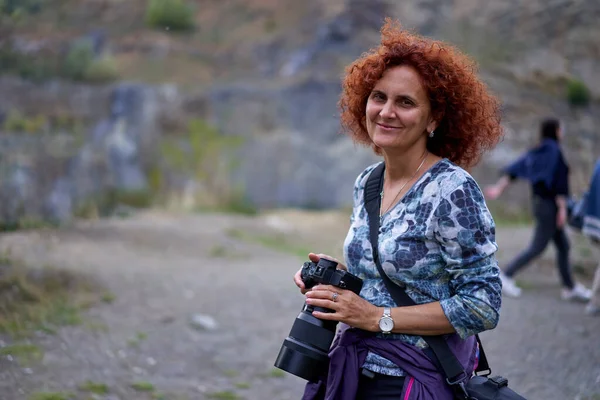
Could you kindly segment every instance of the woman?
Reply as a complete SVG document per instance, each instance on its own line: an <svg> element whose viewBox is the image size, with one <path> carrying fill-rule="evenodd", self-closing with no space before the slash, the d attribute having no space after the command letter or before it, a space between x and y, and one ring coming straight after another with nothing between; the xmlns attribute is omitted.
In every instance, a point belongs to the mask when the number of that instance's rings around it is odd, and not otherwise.
<svg viewBox="0 0 600 400"><path fill-rule="evenodd" d="M590 296L589 290L573 281L569 261L569 242L564 228L567 220L567 200L569 195L568 174L568 168L559 145L562 133L559 120L552 118L542 120L540 128L540 144L504 169L504 174L495 184L486 188L485 192L487 197L491 199L497 199L511 182L518 178L526 179L531 183L533 198L533 210L536 222L533 238L528 248L515 258L508 266L502 275L503 292L508 296L517 297L521 295L521 289L516 285L513 276L541 254L552 239L557 251L557 263L563 287L562 298L566 300L587 300Z"/></svg>
<svg viewBox="0 0 600 400"><path fill-rule="evenodd" d="M365 281L360 295L331 286L320 285L306 292L298 271L294 278L309 304L334 309L334 314L315 313L315 317L342 322L347 329L337 338L330 354L331 361L327 383L308 383L303 399L400 399L451 399L452 395L441 373L433 366L426 344L420 335L447 335L457 357L465 362L464 367L469 375L473 370L477 348L472 335L497 326L501 302L501 286L495 253L497 249L494 224L479 187L464 168L474 165L484 151L494 146L501 136L498 102L475 75L473 62L449 45L409 33L388 19L382 29L382 40L379 47L364 55L347 68L340 102L342 124L356 142L373 148L385 161L384 185L381 195L381 219L378 250L382 266L394 283L402 285L417 306L397 307L387 290L373 260L363 196L364 185L375 165L369 166L357 178L354 188L354 205L350 228L344 246L347 269ZM379 343L393 342L397 348L413 353L416 358L400 357L395 363L377 353L371 345L364 360L357 353L356 343L346 345L344 338L354 331L371 332ZM348 376L348 364L344 365L343 385L338 365L360 359L360 369ZM326 255L310 253L309 258L315 262ZM380 327L379 320L391 322Z"/></svg>
<svg viewBox="0 0 600 400"><path fill-rule="evenodd" d="M592 242L597 260L600 260L600 158L596 163L587 194L586 209L583 226L583 234L589 237ZM596 269L589 303L586 307L586 313L590 315L600 315L600 263Z"/></svg>

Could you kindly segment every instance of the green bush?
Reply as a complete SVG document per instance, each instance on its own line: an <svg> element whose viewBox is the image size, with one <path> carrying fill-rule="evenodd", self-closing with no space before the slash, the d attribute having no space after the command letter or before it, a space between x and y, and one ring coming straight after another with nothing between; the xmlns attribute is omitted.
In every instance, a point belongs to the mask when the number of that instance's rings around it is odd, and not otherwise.
<svg viewBox="0 0 600 400"><path fill-rule="evenodd" d="M42 115L37 115L32 117L28 117L15 110L10 110L4 122L4 129L9 132L19 132L36 133L44 131L48 127L48 122L46 117Z"/></svg>
<svg viewBox="0 0 600 400"><path fill-rule="evenodd" d="M0 0L0 14L12 16L22 14L33 14L39 12L42 6L43 0Z"/></svg>
<svg viewBox="0 0 600 400"><path fill-rule="evenodd" d="M9 73L18 75L22 78L36 82L42 82L56 75L56 67L52 58L46 55L34 57L30 55L20 54L16 52L7 46L0 47L0 73Z"/></svg>
<svg viewBox="0 0 600 400"><path fill-rule="evenodd" d="M146 21L147 25L154 28L167 29L177 31L188 31L194 29L194 13L191 7L183 0L149 0L146 12Z"/></svg>
<svg viewBox="0 0 600 400"><path fill-rule="evenodd" d="M116 63L113 57L108 54L103 54L100 58L95 58L92 43L88 40L80 40L73 45L67 54L66 58L62 67L62 75L66 78L78 81L101 82L106 82L111 81L117 78L118 74Z"/></svg>
<svg viewBox="0 0 600 400"><path fill-rule="evenodd" d="M591 99L591 94L585 83L581 81L576 79L571 79L567 84L567 99L570 104L575 107L588 105Z"/></svg>
<svg viewBox="0 0 600 400"><path fill-rule="evenodd" d="M202 188L195 195L195 202L198 209L208 209L247 214L254 214L257 210L245 199L243 188L235 185L232 181L232 173L240 168L237 152L245 139L239 136L224 135L215 128L201 120L193 119L189 123L187 135L183 140L170 140L166 139L162 146L162 154L167 164L171 169L192 177Z"/></svg>
<svg viewBox="0 0 600 400"><path fill-rule="evenodd" d="M91 41L83 40L75 43L68 52L63 65L63 75L67 78L75 80L83 80L88 69L92 63L94 56L93 48Z"/></svg>
<svg viewBox="0 0 600 400"><path fill-rule="evenodd" d="M101 57L91 62L86 69L84 73L84 80L91 82L108 82L114 80L118 77L118 71L115 60L112 56L106 54Z"/></svg>

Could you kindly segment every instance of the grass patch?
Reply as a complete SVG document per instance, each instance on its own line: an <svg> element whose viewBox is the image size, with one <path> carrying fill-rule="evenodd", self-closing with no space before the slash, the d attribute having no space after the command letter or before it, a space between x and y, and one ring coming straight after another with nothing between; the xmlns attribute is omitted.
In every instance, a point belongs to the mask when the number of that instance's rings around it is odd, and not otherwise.
<svg viewBox="0 0 600 400"><path fill-rule="evenodd" d="M86 381L85 383L80 386L80 390L86 391L92 393L101 395L106 394L110 391L107 385L103 383L101 383L90 381Z"/></svg>
<svg viewBox="0 0 600 400"><path fill-rule="evenodd" d="M283 234L255 234L238 229L232 228L225 233L231 238L253 243L259 244L265 247L273 249L280 252L294 255L299 257L305 259L311 251L308 247L294 243L291 243Z"/></svg>
<svg viewBox="0 0 600 400"><path fill-rule="evenodd" d="M91 321L87 321L84 326L89 330L92 332L102 332L104 333L109 331L109 327L107 324L99 322Z"/></svg>
<svg viewBox="0 0 600 400"><path fill-rule="evenodd" d="M138 382L134 382L130 385L134 390L142 392L151 392L155 391L155 389L154 385L148 382L140 381Z"/></svg>
<svg viewBox="0 0 600 400"><path fill-rule="evenodd" d="M107 292L101 296L100 300L105 303L109 304L113 303L116 299L116 297L113 293Z"/></svg>
<svg viewBox="0 0 600 400"><path fill-rule="evenodd" d="M238 371L232 369L228 369L223 371L223 374L228 377L234 377L238 376Z"/></svg>
<svg viewBox="0 0 600 400"><path fill-rule="evenodd" d="M277 368L272 368L272 369L265 373L261 375L261 377L266 378L284 378L286 373L282 370Z"/></svg>
<svg viewBox="0 0 600 400"><path fill-rule="evenodd" d="M214 245L209 251L209 256L212 258L223 258L227 257L229 252L227 248L225 246L219 245Z"/></svg>
<svg viewBox="0 0 600 400"><path fill-rule="evenodd" d="M82 319L80 314L81 310L93 304L97 299L97 286L90 278L67 271L49 267L43 268L28 268L23 263L13 260L9 256L3 255L0 259L0 333L4 333L14 337L22 337L27 336L33 331L42 331L48 333L54 333L57 327L80 324Z"/></svg>
<svg viewBox="0 0 600 400"><path fill-rule="evenodd" d="M488 207L491 213L497 227L529 226L533 224L533 219L528 209L509 209L504 204L492 202L488 202Z"/></svg>
<svg viewBox="0 0 600 400"><path fill-rule="evenodd" d="M11 356L25 363L39 361L43 358L44 353L42 349L34 344L22 343L18 343L0 348L0 356Z"/></svg>
<svg viewBox="0 0 600 400"><path fill-rule="evenodd" d="M29 398L29 400L74 400L75 396L71 393L51 392L39 392L32 394Z"/></svg>
<svg viewBox="0 0 600 400"><path fill-rule="evenodd" d="M236 384L235 382L235 387L239 389L249 389L251 387L250 383L246 382L237 382Z"/></svg>
<svg viewBox="0 0 600 400"><path fill-rule="evenodd" d="M138 332L134 337L129 339L127 343L128 343L129 346L134 347L139 347L142 342L147 339L147 334L146 334L142 332Z"/></svg>
<svg viewBox="0 0 600 400"><path fill-rule="evenodd" d="M207 398L211 399L224 400L237 400L242 398L234 392L233 391L225 390L227 391L222 391L209 393L207 394Z"/></svg>
<svg viewBox="0 0 600 400"><path fill-rule="evenodd" d="M525 280L517 279L515 279L515 282L518 287L524 290L530 290L535 288L536 286L529 281Z"/></svg>

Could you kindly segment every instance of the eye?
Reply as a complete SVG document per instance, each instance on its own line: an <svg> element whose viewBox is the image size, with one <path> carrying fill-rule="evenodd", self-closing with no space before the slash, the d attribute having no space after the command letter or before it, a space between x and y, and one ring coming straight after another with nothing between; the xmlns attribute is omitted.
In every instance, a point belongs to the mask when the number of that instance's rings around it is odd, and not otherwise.
<svg viewBox="0 0 600 400"><path fill-rule="evenodd" d="M414 106L414 102L411 100L407 98L400 98L398 102L401 106L406 107L410 107Z"/></svg>
<svg viewBox="0 0 600 400"><path fill-rule="evenodd" d="M386 99L384 94L380 92L373 92L371 95L371 99L375 100L376 101L385 101L385 99Z"/></svg>

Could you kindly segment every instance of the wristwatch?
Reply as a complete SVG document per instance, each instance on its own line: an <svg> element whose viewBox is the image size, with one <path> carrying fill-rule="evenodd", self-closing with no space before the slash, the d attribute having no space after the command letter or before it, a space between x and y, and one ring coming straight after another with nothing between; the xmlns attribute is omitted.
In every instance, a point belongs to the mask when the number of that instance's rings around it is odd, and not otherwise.
<svg viewBox="0 0 600 400"><path fill-rule="evenodd" d="M383 316L380 318L379 323L379 327L382 333L387 334L391 333L394 327L394 322L391 316L391 308L389 307L384 307Z"/></svg>

